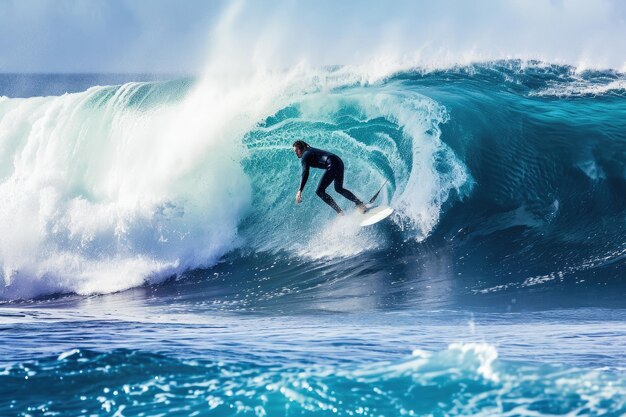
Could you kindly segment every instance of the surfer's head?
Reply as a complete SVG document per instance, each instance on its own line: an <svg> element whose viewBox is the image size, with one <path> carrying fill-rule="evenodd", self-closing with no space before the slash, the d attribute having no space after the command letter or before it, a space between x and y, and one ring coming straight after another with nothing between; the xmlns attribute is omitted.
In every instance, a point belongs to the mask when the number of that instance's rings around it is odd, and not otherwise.
<svg viewBox="0 0 626 417"><path fill-rule="evenodd" d="M301 158L304 152L309 146L307 143L301 140L298 140L293 143L294 152L295 152L298 158Z"/></svg>

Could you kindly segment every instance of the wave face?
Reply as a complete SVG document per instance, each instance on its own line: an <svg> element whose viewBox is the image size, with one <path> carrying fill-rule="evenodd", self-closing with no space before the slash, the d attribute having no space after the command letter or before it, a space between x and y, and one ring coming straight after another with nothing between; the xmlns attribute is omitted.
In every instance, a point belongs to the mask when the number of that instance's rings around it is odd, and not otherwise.
<svg viewBox="0 0 626 417"><path fill-rule="evenodd" d="M5 401L0 410L7 415L17 412L108 415L136 415L144 412L169 414L268 415L474 415L479 412L494 415L553 415L558 414L619 416L626 410L623 400L626 388L614 373L580 369L500 361L495 347L485 344L453 344L446 350L430 353L417 351L410 357L400 361L346 366L305 366L288 368L277 366L173 359L162 355L117 349L107 353L75 349L54 357L7 366L0 371L0 393L13 401Z"/></svg>
<svg viewBox="0 0 626 417"><path fill-rule="evenodd" d="M537 62L503 61L441 70L406 70L373 82L359 68L297 69L285 72L100 87L62 96L0 99L0 232L0 261L4 283L0 295L5 300L68 292L87 294L117 291L211 266L230 253L281 253L290 258L341 261L383 253L414 257L434 248L453 248L454 263L492 264L490 283L477 286L477 292L531 286L620 263L626 253L624 219L626 212L626 77L615 71L577 72L574 68ZM385 226L366 229L355 227L354 218L340 219L313 194L319 174L310 176L302 206L292 203L301 171L290 145L299 138L342 156L346 165L345 186L366 199L388 180L378 201L392 205L397 212ZM519 273L517 281L500 278Z"/></svg>

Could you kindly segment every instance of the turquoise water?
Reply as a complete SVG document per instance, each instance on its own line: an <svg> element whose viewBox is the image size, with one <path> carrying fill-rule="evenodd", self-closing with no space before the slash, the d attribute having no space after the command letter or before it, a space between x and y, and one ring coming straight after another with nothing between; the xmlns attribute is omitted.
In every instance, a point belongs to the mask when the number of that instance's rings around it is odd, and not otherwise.
<svg viewBox="0 0 626 417"><path fill-rule="evenodd" d="M479 313L451 311L344 313L328 312L311 315L218 313L196 303L187 303L173 299L152 299L135 291L73 302L67 300L31 307L2 309L3 320L2 409L3 415L192 415L333 415L471 415L484 412L493 415L622 415L625 411L624 359L623 348L626 337L623 312L605 309L574 309L511 313Z"/></svg>
<svg viewBox="0 0 626 417"><path fill-rule="evenodd" d="M439 70L403 71L369 82L352 68L336 68L268 74L234 80L205 78L158 81L139 76L18 76L29 89L20 89L15 77L0 79L0 231L0 277L0 415L145 416L162 415L394 415L619 416L626 413L626 338L623 269L626 250L626 126L625 77L616 71L580 72L570 67L536 62L503 61ZM365 199L387 181L378 200L397 210L388 221L361 230L356 213L339 219L313 193L320 172L312 172L301 206L293 202L301 168L289 145L298 138L334 152L346 161L346 187ZM349 210L348 202L337 196L338 204Z"/></svg>

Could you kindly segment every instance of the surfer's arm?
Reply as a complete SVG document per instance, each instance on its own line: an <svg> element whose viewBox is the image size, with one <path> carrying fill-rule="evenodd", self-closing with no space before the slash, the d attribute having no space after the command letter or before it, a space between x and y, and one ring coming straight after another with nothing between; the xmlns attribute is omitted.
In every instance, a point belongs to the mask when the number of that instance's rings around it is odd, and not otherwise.
<svg viewBox="0 0 626 417"><path fill-rule="evenodd" d="M307 181L309 176L309 165L303 156L302 163L302 173L300 185L299 190L301 193L303 189L306 184Z"/></svg>

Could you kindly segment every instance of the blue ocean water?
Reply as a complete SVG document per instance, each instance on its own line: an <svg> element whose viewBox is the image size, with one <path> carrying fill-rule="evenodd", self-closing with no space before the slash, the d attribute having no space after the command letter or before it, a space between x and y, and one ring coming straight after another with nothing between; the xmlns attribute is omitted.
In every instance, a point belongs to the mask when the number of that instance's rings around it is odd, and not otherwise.
<svg viewBox="0 0 626 417"><path fill-rule="evenodd" d="M0 77L0 259L3 284L0 290L0 413L4 416L381 415L619 416L626 414L626 288L623 271L626 254L626 76L616 71L580 71L568 66L509 60L442 69L398 71L376 80L348 67L270 73L160 80L139 76L17 75ZM290 146L297 138L339 154L346 162L345 186L366 199L387 181L378 200L397 209L391 219L370 228L359 229L357 213L339 218L313 194L320 172L312 172L301 206L293 203L299 180L299 163Z"/></svg>

